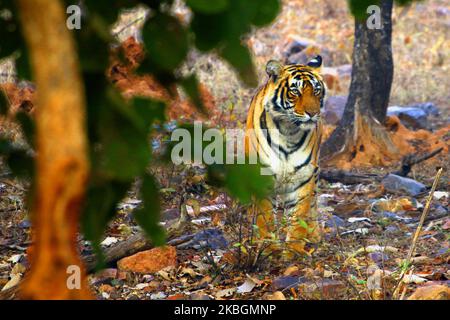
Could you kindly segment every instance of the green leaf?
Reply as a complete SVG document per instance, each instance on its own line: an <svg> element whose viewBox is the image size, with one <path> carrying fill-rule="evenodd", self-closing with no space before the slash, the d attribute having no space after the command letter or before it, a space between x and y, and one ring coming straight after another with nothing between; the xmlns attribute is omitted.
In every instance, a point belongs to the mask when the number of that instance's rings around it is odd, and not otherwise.
<svg viewBox="0 0 450 320"><path fill-rule="evenodd" d="M34 162L32 157L24 150L13 148L15 149L11 150L7 158L7 164L15 176L22 177L22 178L31 179L34 175Z"/></svg>
<svg viewBox="0 0 450 320"><path fill-rule="evenodd" d="M236 68L240 76L244 83L252 87L256 86L258 82L257 81L253 63L249 49L238 42L231 42L233 43L228 43L222 51L221 56L229 62L232 66Z"/></svg>
<svg viewBox="0 0 450 320"><path fill-rule="evenodd" d="M261 165L246 164L214 165L208 166L208 181L212 184L225 187L231 195L239 199L243 203L250 203L253 197L259 199L263 199L270 193L273 186L273 177L260 174Z"/></svg>
<svg viewBox="0 0 450 320"><path fill-rule="evenodd" d="M134 123L128 119L124 118L122 114L114 110L109 110L104 112L101 118L99 132L102 149L102 153L100 157L100 170L106 175L122 181L128 181L143 173L151 157L150 143L147 140L147 135L142 133L141 128L137 128Z"/></svg>
<svg viewBox="0 0 450 320"><path fill-rule="evenodd" d="M10 141L4 138L0 137L0 155L7 155L14 149L12 146Z"/></svg>
<svg viewBox="0 0 450 320"><path fill-rule="evenodd" d="M134 217L139 225L140 225L147 235L152 241L155 246L159 246L165 244L165 236L164 229L159 225L161 208L160 203L158 188L154 179L151 175L145 174L142 179L141 194L143 201L143 208L135 210Z"/></svg>
<svg viewBox="0 0 450 320"><path fill-rule="evenodd" d="M28 52L28 51L25 45L22 45L17 53L17 58L15 62L16 64L16 68L19 80L20 79L26 79L31 80L33 79L32 75L32 71L30 63L30 58Z"/></svg>
<svg viewBox="0 0 450 320"><path fill-rule="evenodd" d="M213 0L215 1L207 0L187 0L186 3L194 12L198 12L206 14L212 14L220 12L224 10L228 7L228 0Z"/></svg>
<svg viewBox="0 0 450 320"><path fill-rule="evenodd" d="M182 79L180 83L186 94L190 97L191 101L194 105L202 114L207 115L207 111L205 107L199 91L199 84L196 76L194 74L184 79Z"/></svg>
<svg viewBox="0 0 450 320"><path fill-rule="evenodd" d="M206 52L213 49L221 43L225 39L227 35L227 31L226 14L217 14L213 15L201 14L195 14L193 19L191 23L191 30L195 35L195 46L201 51Z"/></svg>
<svg viewBox="0 0 450 320"><path fill-rule="evenodd" d="M32 79L32 75L29 60L28 51L23 37L18 19L18 13L15 4L11 1L0 1L0 9L2 14L0 17L0 58L10 56L16 59L16 68L19 78L24 79Z"/></svg>
<svg viewBox="0 0 450 320"><path fill-rule="evenodd" d="M17 19L17 15L15 11L15 5L10 1L0 1L0 10L2 11L2 15L0 18L0 58L12 55L22 44L20 33L20 27Z"/></svg>
<svg viewBox="0 0 450 320"><path fill-rule="evenodd" d="M81 225L83 233L86 239L92 242L92 245L97 256L98 263L97 268L100 268L103 264L103 256L100 244L105 231L108 224L116 214L116 205L125 195L131 184L114 181L103 181L95 185L91 185L88 190L83 214L81 220Z"/></svg>
<svg viewBox="0 0 450 320"><path fill-rule="evenodd" d="M153 100L145 97L135 97L131 102L132 107L134 111L138 118L138 122L137 124L143 131L147 132L152 124L156 122L164 123L166 120L166 115L165 110L166 104L162 101Z"/></svg>
<svg viewBox="0 0 450 320"><path fill-rule="evenodd" d="M307 230L309 230L310 229L306 221L300 218L298 218L297 221L299 225L300 226Z"/></svg>
<svg viewBox="0 0 450 320"><path fill-rule="evenodd" d="M24 112L18 112L15 116L16 121L20 123L23 132L30 146L33 148L35 147L35 124L33 120L30 116L30 115Z"/></svg>
<svg viewBox="0 0 450 320"><path fill-rule="evenodd" d="M90 82L100 91L96 94L88 87L88 120L89 136L91 143L91 160L94 171L102 176L119 180L125 182L143 174L151 158L151 150L148 137L153 121L164 121L165 117L164 110L164 103L142 98L136 98L128 103L115 91L104 83L102 78L88 73L85 77L88 86ZM97 86L93 83L96 79L98 82Z"/></svg>
<svg viewBox="0 0 450 320"><path fill-rule="evenodd" d="M143 37L149 60L162 71L172 71L178 67L184 60L188 52L189 43L188 39L188 35L185 29L176 18L162 13L161 12L147 21L143 28Z"/></svg>
<svg viewBox="0 0 450 320"><path fill-rule="evenodd" d="M87 25L79 30L76 29L72 31L75 35L77 42L79 59L83 72L97 73L103 76L105 71L108 67L110 62L109 55L109 40L112 40L112 37L104 38L104 32L110 32L107 30L100 30L104 28L98 16L94 16L93 19L86 23ZM95 19L97 19L97 23L95 25Z"/></svg>
<svg viewBox="0 0 450 320"><path fill-rule="evenodd" d="M100 15L104 19L106 23L111 24L117 20L119 11L125 9L131 8L139 4L139 1L133 0L113 0L115 1L107 0L97 0L93 1L86 1L82 2L87 6L88 11L87 14L91 17L94 13ZM66 4L74 4L74 1L66 0Z"/></svg>
<svg viewBox="0 0 450 320"><path fill-rule="evenodd" d="M227 165L226 180L226 187L232 195L236 196L242 203L250 203L253 196L259 199L265 198L270 193L273 183L273 177L261 175L260 171L261 167L258 165L241 165L237 164L235 165Z"/></svg>
<svg viewBox="0 0 450 320"><path fill-rule="evenodd" d="M6 96L4 91L1 88L0 90L0 115L7 115L9 108L9 102Z"/></svg>
<svg viewBox="0 0 450 320"><path fill-rule="evenodd" d="M363 20L367 18L368 17L367 12L367 8L371 5L380 5L380 0L348 0L351 13L355 16L355 18L359 20Z"/></svg>
<svg viewBox="0 0 450 320"><path fill-rule="evenodd" d="M258 5L256 13L252 20L252 24L256 26L263 26L268 24L272 22L276 17L279 13L281 8L279 0L258 0Z"/></svg>

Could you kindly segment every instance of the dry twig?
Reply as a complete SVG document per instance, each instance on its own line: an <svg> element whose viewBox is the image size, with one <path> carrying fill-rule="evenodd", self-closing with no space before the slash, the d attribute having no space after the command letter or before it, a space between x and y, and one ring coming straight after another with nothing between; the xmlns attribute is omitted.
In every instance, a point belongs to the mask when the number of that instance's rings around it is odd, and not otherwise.
<svg viewBox="0 0 450 320"><path fill-rule="evenodd" d="M443 168L440 168L437 173L434 180L431 190L427 200L418 225L413 237L412 241L404 266L405 266L402 271L397 285L395 289L393 294L393 298L396 299L402 282L406 272L408 271L408 266L410 265L412 257L414 253L419 236L423 227L424 222L429 212L432 199L436 188L443 171Z"/></svg>

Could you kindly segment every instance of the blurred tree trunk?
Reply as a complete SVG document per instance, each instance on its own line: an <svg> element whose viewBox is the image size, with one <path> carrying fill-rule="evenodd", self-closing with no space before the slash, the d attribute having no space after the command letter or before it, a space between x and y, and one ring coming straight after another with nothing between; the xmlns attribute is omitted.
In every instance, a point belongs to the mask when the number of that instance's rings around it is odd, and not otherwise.
<svg viewBox="0 0 450 320"><path fill-rule="evenodd" d="M83 201L88 174L87 143L85 133L85 110L84 93L81 80L74 41L66 25L65 9L59 0L19 0L18 4L22 27L29 50L34 79L37 85L36 134L37 157L36 162L36 186L32 204L33 242L30 253L30 261L31 267L19 291L21 299L87 299L91 298L79 255L77 251L77 239L80 208Z"/></svg>
<svg viewBox="0 0 450 320"><path fill-rule="evenodd" d="M338 157L351 161L359 151L369 153L370 158L374 165L382 165L385 158L390 158L396 153L396 149L383 125L385 120L390 94L393 75L393 61L391 45L392 23L392 12L393 0L382 0L380 4L382 29L368 29L365 20L360 21L355 18L355 34L350 92L343 116L338 126L321 148L321 158L326 162L331 162Z"/></svg>

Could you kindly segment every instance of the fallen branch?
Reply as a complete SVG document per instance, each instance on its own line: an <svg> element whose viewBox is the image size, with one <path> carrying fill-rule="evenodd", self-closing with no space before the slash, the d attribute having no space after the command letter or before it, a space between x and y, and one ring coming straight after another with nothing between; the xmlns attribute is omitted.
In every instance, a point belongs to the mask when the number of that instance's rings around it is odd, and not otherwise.
<svg viewBox="0 0 450 320"><path fill-rule="evenodd" d="M110 264L115 262L123 258L145 250L151 249L154 245L146 237L143 233L139 233L129 237L129 238L124 241L119 242L109 247L104 249L105 263ZM178 216L176 218L166 222L165 225L168 239L173 239L176 242L174 238L182 236L190 225L190 216L194 211L190 206L182 206L181 212L175 209L166 210L163 214L163 218ZM95 255L88 255L83 258L88 272L94 272L97 261ZM214 211L219 211L225 209L227 205L221 204L213 205L200 208L199 213L206 213ZM169 241L169 244L173 244L174 242Z"/></svg>
<svg viewBox="0 0 450 320"><path fill-rule="evenodd" d="M340 170L321 170L320 174L320 178L329 182L334 183L338 182L349 185L354 184L366 183L370 183L375 181L380 182L386 175L373 174L369 173L354 173L346 171ZM405 177L409 174L413 166L429 159L440 153L443 149L442 147L431 152L422 155L414 154L409 155L404 157L402 161L401 168L393 173L394 174Z"/></svg>
<svg viewBox="0 0 450 320"><path fill-rule="evenodd" d="M335 183L338 182L345 184L351 184L370 183L374 181L381 181L384 176L376 174L369 174L371 173L364 174L348 172L341 170L322 170L320 173L320 178L329 182Z"/></svg>
<svg viewBox="0 0 450 320"><path fill-rule="evenodd" d="M414 154L406 156L403 158L400 170L394 172L394 174L405 177L409 174L413 166L414 165L422 162L431 158L440 153L443 149L442 147L431 152L421 155Z"/></svg>

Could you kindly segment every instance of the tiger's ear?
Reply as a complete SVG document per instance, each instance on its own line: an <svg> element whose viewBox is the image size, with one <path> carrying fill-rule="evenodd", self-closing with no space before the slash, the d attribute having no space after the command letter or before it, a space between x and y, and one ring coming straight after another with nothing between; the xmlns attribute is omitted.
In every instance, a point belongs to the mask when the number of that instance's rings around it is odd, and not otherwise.
<svg viewBox="0 0 450 320"><path fill-rule="evenodd" d="M309 61L307 65L310 67L315 68L320 68L322 65L322 57L319 55L317 55L317 56L313 58Z"/></svg>
<svg viewBox="0 0 450 320"><path fill-rule="evenodd" d="M266 66L266 73L270 76L274 76L274 78L278 77L280 74L283 66L281 62L276 60L269 60Z"/></svg>

